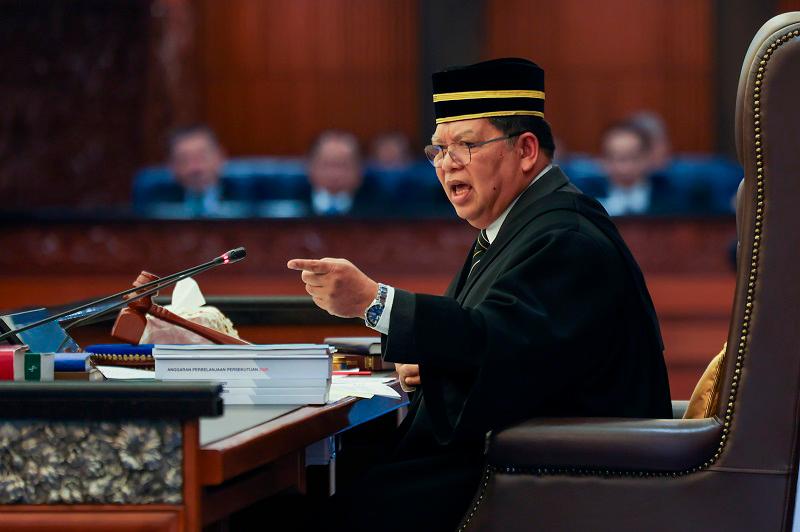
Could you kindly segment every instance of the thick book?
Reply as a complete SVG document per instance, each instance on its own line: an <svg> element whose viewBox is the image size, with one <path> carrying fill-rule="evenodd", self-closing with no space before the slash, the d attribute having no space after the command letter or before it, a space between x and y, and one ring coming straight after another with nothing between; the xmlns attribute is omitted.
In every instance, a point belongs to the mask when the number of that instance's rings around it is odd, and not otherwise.
<svg viewBox="0 0 800 532"><path fill-rule="evenodd" d="M324 387L304 388L260 388L250 389L244 388L224 389L221 396L225 404L234 405L238 404L249 405L268 405L285 404L289 405L298 404L325 404L328 398L329 386Z"/></svg>
<svg viewBox="0 0 800 532"><path fill-rule="evenodd" d="M323 342L336 348L338 354L369 355L381 355L381 337L330 337L324 339Z"/></svg>
<svg viewBox="0 0 800 532"><path fill-rule="evenodd" d="M271 344L269 345L156 345L153 350L153 356L155 360L155 378L163 380L208 380L230 382L242 379L250 381L280 381L296 379L331 379L331 349L329 345L313 344Z"/></svg>
<svg viewBox="0 0 800 532"><path fill-rule="evenodd" d="M330 337L324 339L324 342L336 348L336 353L334 363L338 363L337 369L344 369L359 368L365 370L377 371L394 370L395 365L384 361L381 354L381 337Z"/></svg>
<svg viewBox="0 0 800 532"><path fill-rule="evenodd" d="M90 353L55 353L54 370L56 373L69 372L87 372L90 368L89 359Z"/></svg>
<svg viewBox="0 0 800 532"><path fill-rule="evenodd" d="M277 388L314 388L327 386L330 380L330 376L323 378L303 378L261 379L229 379L225 380L219 379L215 379L224 389Z"/></svg>

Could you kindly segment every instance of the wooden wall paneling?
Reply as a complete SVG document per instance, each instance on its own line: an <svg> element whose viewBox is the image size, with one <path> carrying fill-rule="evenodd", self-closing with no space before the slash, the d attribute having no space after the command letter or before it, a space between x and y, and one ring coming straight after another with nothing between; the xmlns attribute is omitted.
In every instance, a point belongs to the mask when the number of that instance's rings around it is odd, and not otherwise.
<svg viewBox="0 0 800 532"><path fill-rule="evenodd" d="M793 11L800 11L800 0L779 0L777 13L781 13Z"/></svg>
<svg viewBox="0 0 800 532"><path fill-rule="evenodd" d="M537 61L546 71L546 116L569 151L597 153L601 132L607 125L631 112L646 109L654 110L663 116L671 132L676 151L709 151L713 145L713 124L711 120L712 42L712 4L710 0L659 2L644 0L612 0L600 4L577 0L566 0L558 3L520 0L487 0L487 33L485 57L520 55Z"/></svg>
<svg viewBox="0 0 800 532"><path fill-rule="evenodd" d="M190 0L152 0L147 30L148 47L145 92L145 107L138 125L143 146L137 166L163 163L168 156L166 142L167 133L176 126L199 121L198 71L199 61L197 49L195 12Z"/></svg>
<svg viewBox="0 0 800 532"><path fill-rule="evenodd" d="M665 116L676 151L710 152L716 148L716 134L714 124L714 106L715 84L714 63L717 52L715 22L712 0L681 0L660 3L671 7L663 11L663 17L660 21L667 37L664 49L668 59L669 70L666 74L667 93L662 101L666 106Z"/></svg>
<svg viewBox="0 0 800 532"><path fill-rule="evenodd" d="M6 210L61 205L77 207L118 206L128 202L131 176L139 163L143 145L139 117L144 113L150 2L134 0L106 2L43 0L5 0L0 15L0 62L3 72L0 83L0 195L3 199L0 209Z"/></svg>
<svg viewBox="0 0 800 532"><path fill-rule="evenodd" d="M130 275L132 281L142 268L163 276L207 260L239 245L247 247L249 255L245 261L204 274L203 279L244 275L297 277L285 267L290 258L315 257L347 257L370 275L423 277L440 276L451 277L460 268L475 237L475 231L460 220L332 220L293 220L241 220L185 221L129 220L116 223L78 222L53 224L36 222L13 224L0 235L0 247L15 252L0 254L0 272L5 276L51 275L57 283L57 275ZM736 232L733 217L708 219L620 218L614 221L646 274L696 275L731 272L728 251ZM4 277L0 282L0 290L7 284Z"/></svg>
<svg viewBox="0 0 800 532"><path fill-rule="evenodd" d="M754 36L763 24L778 12L779 0L714 0L715 47L714 68L715 85L713 94L715 127L717 131L715 150L733 159L737 159L737 153L734 136L738 86L744 57Z"/></svg>
<svg viewBox="0 0 800 532"><path fill-rule="evenodd" d="M223 143L232 155L265 153L291 155L304 154L313 138L322 130L332 128L351 130L364 142L384 130L400 130L413 138L417 130L417 68L418 63L417 4L411 0L394 1L352 0L283 2L276 0L232 0L223 4L209 0L196 0L198 45L202 63L200 84L203 95L203 116L218 132Z"/></svg>

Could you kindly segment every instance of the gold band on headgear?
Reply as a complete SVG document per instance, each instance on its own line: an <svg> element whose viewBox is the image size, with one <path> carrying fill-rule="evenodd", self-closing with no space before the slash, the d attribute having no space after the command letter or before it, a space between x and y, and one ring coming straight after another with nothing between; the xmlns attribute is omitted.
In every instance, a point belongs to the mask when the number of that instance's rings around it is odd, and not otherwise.
<svg viewBox="0 0 800 532"><path fill-rule="evenodd" d="M529 60L516 58L506 58L487 61L468 66L452 68L433 74L433 96L434 110L437 124L470 119L509 116L531 116L544 119L544 72L539 66Z"/></svg>
<svg viewBox="0 0 800 532"><path fill-rule="evenodd" d="M544 100L545 96L544 91L532 90L486 90L482 91L468 91L437 94L433 94L433 102L475 99L494 98L492 99L503 98L532 98Z"/></svg>

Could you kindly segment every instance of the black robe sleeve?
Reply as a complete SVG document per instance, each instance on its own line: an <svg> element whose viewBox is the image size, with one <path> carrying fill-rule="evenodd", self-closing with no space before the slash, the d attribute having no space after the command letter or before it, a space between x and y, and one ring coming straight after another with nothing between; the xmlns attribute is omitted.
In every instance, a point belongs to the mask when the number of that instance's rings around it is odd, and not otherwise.
<svg viewBox="0 0 800 532"><path fill-rule="evenodd" d="M482 301L473 307L463 306L454 298L396 291L384 355L387 361L420 364L423 392L439 443L447 443L460 434L480 434L535 415L556 415L604 414L603 410L614 410L613 405L604 405L604 375L625 370L627 354L619 337L625 304L631 302L624 263L612 244L573 227L547 231L516 242Z"/></svg>

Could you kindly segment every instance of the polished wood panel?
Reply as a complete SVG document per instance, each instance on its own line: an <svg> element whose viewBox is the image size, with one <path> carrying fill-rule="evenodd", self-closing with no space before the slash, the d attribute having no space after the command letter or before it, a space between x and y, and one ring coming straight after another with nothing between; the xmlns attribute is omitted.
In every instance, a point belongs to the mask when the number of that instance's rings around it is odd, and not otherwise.
<svg viewBox="0 0 800 532"><path fill-rule="evenodd" d="M313 139L322 129L335 128L353 131L364 141L385 130L399 130L414 138L417 132L418 100L418 6L415 0L296 0L289 2L278 0L197 0L196 32L201 64L199 83L203 92L201 117L217 130L223 143L231 154L304 154Z"/></svg>
<svg viewBox="0 0 800 532"><path fill-rule="evenodd" d="M408 405L407 397L396 380L389 384L402 396L402 400L376 396L368 400L349 397L328 405L302 407L269 421L203 446L200 455L200 480L203 485L203 524L212 523L261 499L281 491L291 490L301 493L306 492L305 448L315 442L371 421L380 416L389 415Z"/></svg>
<svg viewBox="0 0 800 532"><path fill-rule="evenodd" d="M218 486L207 486L203 491L203 524L207 525L219 521L232 514L272 495L289 490L299 493L305 493L305 449L300 449L280 457L261 467L255 467L240 478Z"/></svg>
<svg viewBox="0 0 800 532"><path fill-rule="evenodd" d="M584 0L564 0L557 2L542 0L486 0L487 19L485 57L519 56L531 58L542 66L546 73L546 116L568 151L597 152L603 127L631 112L646 109L655 111L663 116L669 128L675 149L679 151L711 151L715 145L713 106L713 2L709 0L679 0L667 2L654 2L650 0L609 0L599 4L588 3Z"/></svg>
<svg viewBox="0 0 800 532"><path fill-rule="evenodd" d="M197 419L184 421L182 430L183 442L183 501L185 530L199 530L201 521L201 500L198 469L199 469L199 423Z"/></svg>
<svg viewBox="0 0 800 532"><path fill-rule="evenodd" d="M22 505L18 506L4 506L0 512L0 527L4 530L23 532L185 532L196 530L184 527L181 523L180 514L175 507L160 505L135 506L129 505L65 505L59 506L37 505Z"/></svg>
<svg viewBox="0 0 800 532"><path fill-rule="evenodd" d="M131 276L130 284L142 268L162 276L210 259L241 244L249 251L244 261L203 274L202 279L229 279L245 275L294 281L298 276L286 269L286 260L302 257L347 257L371 276L412 277L452 276L462 265L477 233L460 219L443 219L399 220L386 219L366 220L351 219L323 220L319 219L183 221L127 220L108 222L86 221L65 221L61 223L42 221L8 222L0 236L1 249L13 251L0 254L0 290L13 290L13 279L42 274L43 278L69 275L92 276L123 274ZM645 273L706 274L730 271L729 248L735 237L734 218L728 216L711 218L623 218L614 220ZM6 300L4 292L0 292L0 305ZM52 297L37 302L52 304Z"/></svg>
<svg viewBox="0 0 800 532"><path fill-rule="evenodd" d="M257 426L225 439L204 446L201 452L201 482L205 485L216 485L231 479L256 466L265 465L297 448L302 448L342 429L348 426L348 412L359 400L355 398L347 398L336 403L317 407L305 407L289 413L264 425Z"/></svg>

